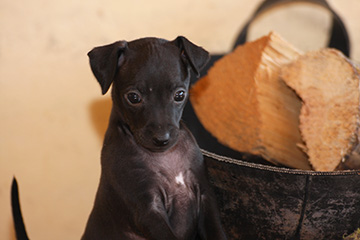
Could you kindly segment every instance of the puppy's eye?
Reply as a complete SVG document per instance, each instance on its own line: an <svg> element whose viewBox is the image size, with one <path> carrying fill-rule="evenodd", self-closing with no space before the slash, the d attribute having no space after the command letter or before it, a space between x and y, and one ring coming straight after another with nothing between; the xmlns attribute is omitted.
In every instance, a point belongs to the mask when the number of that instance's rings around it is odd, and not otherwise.
<svg viewBox="0 0 360 240"><path fill-rule="evenodd" d="M141 97L138 93L134 92L129 92L131 93L127 93L126 97L128 101L132 104L138 104L142 101Z"/></svg>
<svg viewBox="0 0 360 240"><path fill-rule="evenodd" d="M182 102L185 98L186 94L184 90L180 90L176 92L174 96L174 100L177 102Z"/></svg>

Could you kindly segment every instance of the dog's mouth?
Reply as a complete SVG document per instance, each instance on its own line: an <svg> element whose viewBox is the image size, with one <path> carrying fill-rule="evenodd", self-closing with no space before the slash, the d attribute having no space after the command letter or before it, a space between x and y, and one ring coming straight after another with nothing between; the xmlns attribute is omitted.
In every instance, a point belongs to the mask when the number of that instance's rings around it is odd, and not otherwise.
<svg viewBox="0 0 360 240"><path fill-rule="evenodd" d="M160 147L150 147L142 146L146 149L151 152L158 153L166 152L167 151L173 147L173 144L172 146Z"/></svg>
<svg viewBox="0 0 360 240"><path fill-rule="evenodd" d="M140 145L147 150L153 152L164 152L170 149L176 144L177 140L177 133L157 135L155 134L144 134L141 132L135 132L135 134L133 134L135 141L138 145Z"/></svg>
<svg viewBox="0 0 360 240"><path fill-rule="evenodd" d="M135 141L144 148L152 152L164 152L170 149L176 144L177 140L177 138L175 137L171 137L167 139L158 139L153 137L152 139L147 137L139 136L140 137L135 137Z"/></svg>
<svg viewBox="0 0 360 240"><path fill-rule="evenodd" d="M123 124L123 131L128 135L133 137L134 143L142 147L148 151L153 152L164 152L170 149L177 143L178 135L177 131L173 131L172 133L154 134L147 134L142 131L137 130L137 131L131 129L131 127L127 124Z"/></svg>

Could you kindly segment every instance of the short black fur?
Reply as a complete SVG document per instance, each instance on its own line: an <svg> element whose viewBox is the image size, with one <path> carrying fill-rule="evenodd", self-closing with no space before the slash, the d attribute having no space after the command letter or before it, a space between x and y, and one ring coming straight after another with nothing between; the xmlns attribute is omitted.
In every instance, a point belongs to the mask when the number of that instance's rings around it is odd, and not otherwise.
<svg viewBox="0 0 360 240"><path fill-rule="evenodd" d="M113 106L101 156L101 178L93 209L90 215L82 240L98 239L151 240L178 240L212 239L221 240L226 238L221 225L214 195L207 179L207 174L202 154L193 136L181 121L182 112L189 94L190 69L198 74L209 58L209 53L192 43L184 37L179 37L172 41L154 38L145 38L130 42L120 41L110 45L93 49L89 54L91 68L102 88L102 92L106 94L112 82L112 92ZM178 98L179 94L186 96Z"/></svg>

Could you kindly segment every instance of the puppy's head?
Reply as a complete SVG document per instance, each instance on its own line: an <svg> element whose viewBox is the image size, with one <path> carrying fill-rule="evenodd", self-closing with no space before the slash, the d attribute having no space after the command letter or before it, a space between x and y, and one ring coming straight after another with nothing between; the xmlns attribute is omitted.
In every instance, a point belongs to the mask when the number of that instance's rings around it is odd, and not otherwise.
<svg viewBox="0 0 360 240"><path fill-rule="evenodd" d="M101 87L103 95L107 92L112 83L113 112L118 119L119 123L128 133L132 135L138 144L151 151L165 151L174 145L177 141L179 131L181 115L187 99L190 80L190 68L198 75L201 69L207 62L209 58L208 52L192 43L184 37L179 36L174 41L167 41L162 39L150 38L139 39L131 42L119 41L112 44L95 48L88 53L92 70Z"/></svg>

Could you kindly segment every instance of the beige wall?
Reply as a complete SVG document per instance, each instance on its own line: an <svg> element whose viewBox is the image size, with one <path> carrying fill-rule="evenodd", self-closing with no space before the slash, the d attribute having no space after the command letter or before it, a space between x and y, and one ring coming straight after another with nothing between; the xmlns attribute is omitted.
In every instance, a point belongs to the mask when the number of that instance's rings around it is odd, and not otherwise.
<svg viewBox="0 0 360 240"><path fill-rule="evenodd" d="M156 36L173 40L178 35L183 35L212 52L222 52L229 51L233 41L241 26L261 0L185 0L179 1L157 0L136 0L132 1L98 0L79 1L67 0L58 1L48 0L1 0L0 7L0 239L14 239L12 220L10 212L10 186L12 177L16 175L20 185L21 202L26 224L30 238L40 240L79 239L91 209L98 182L100 171L100 152L110 105L109 96L101 96L99 86L90 71L86 54L92 47L122 39L130 40L146 36ZM255 38L268 32L273 23L282 34L296 45L304 49L318 48L324 45L327 39L326 31L329 27L329 16L324 12L312 7L294 7L289 13L276 14L272 17L265 15L252 30L251 37ZM329 0L343 18L350 31L353 49L352 55L355 60L360 61L360 0ZM284 24L284 17L286 24L296 24L292 28ZM298 21L301 17L307 21Z"/></svg>

